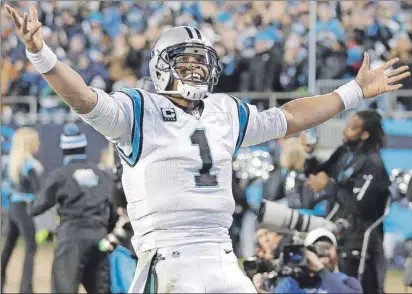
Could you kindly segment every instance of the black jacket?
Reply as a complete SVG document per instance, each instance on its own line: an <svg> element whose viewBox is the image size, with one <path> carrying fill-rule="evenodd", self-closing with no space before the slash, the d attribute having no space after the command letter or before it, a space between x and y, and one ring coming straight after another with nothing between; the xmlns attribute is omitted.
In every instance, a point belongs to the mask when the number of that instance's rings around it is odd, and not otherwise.
<svg viewBox="0 0 412 294"><path fill-rule="evenodd" d="M248 67L247 76L248 78L241 82L247 82L248 84L247 90L252 91L272 91L277 88L280 88L279 81L281 66L280 62L282 59L283 54L283 50L279 48L276 44L273 48L266 52L259 53L254 57L248 61Z"/></svg>
<svg viewBox="0 0 412 294"><path fill-rule="evenodd" d="M325 171L331 179L326 189L327 193L340 205L338 211L333 219L344 218L350 222L350 228L346 235L346 245L354 249L360 249L363 238L363 234L370 225L383 215L389 192L390 181L379 151L372 151L358 150L353 152L345 145L338 148L332 155L329 160L320 166L318 171ZM383 227L382 225L373 232L375 237L381 237L383 233Z"/></svg>
<svg viewBox="0 0 412 294"><path fill-rule="evenodd" d="M32 215L39 215L55 205L59 203L58 212L60 219L60 224L57 232L59 241L77 239L94 239L99 240L105 236L110 228L110 223L113 216L110 201L110 193L113 181L109 174L101 170L93 163L85 159L75 158L67 162L67 165L52 172L42 188L33 204L31 209Z"/></svg>

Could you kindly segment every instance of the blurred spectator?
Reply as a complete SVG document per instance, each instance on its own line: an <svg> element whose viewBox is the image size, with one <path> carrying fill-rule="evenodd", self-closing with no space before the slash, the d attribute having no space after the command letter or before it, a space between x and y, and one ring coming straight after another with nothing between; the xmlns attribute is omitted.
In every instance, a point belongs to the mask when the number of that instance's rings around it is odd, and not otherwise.
<svg viewBox="0 0 412 294"><path fill-rule="evenodd" d="M300 143L302 144L305 155L304 170L305 176L309 176L320 164L320 162L316 156L314 155L318 142L318 136L316 128L312 128L305 131L301 132L300 137Z"/></svg>
<svg viewBox="0 0 412 294"><path fill-rule="evenodd" d="M279 257L280 253L278 249L284 236L283 234L270 230L266 228L259 228L256 232L257 243L258 245L257 252L256 256L263 259L271 260ZM289 242L291 242L290 238L284 238Z"/></svg>
<svg viewBox="0 0 412 294"><path fill-rule="evenodd" d="M97 51L92 51L89 56L84 54L80 55L78 60L78 71L82 76L87 84L91 85L92 87L96 87L106 89L106 82L105 82L108 78L109 74L104 66L101 62L102 58L100 53Z"/></svg>
<svg viewBox="0 0 412 294"><path fill-rule="evenodd" d="M272 91L276 82L276 79L279 75L280 64L282 56L282 51L276 43L280 41L280 37L275 31L268 30L258 33L255 37L255 48L256 54L248 63L248 75L249 85L248 90L255 91Z"/></svg>
<svg viewBox="0 0 412 294"><path fill-rule="evenodd" d="M98 164L98 168L109 173L113 173L114 167L115 169L114 149L113 144L109 142L106 148L101 151L100 156L100 160Z"/></svg>
<svg viewBox="0 0 412 294"><path fill-rule="evenodd" d="M40 180L43 170L43 166L33 157L39 150L40 146L39 135L35 129L31 128L20 128L14 134L12 138L12 142L5 175L5 181L8 185L10 193L8 196L9 207L8 216L8 230L5 236L5 241L1 256L1 292L3 293L6 278L6 270L15 247L20 236L24 239L25 245L25 256L20 285L20 293L33 293L33 276L34 260L37 247L35 237L35 227L33 219L29 212L29 208L35 198L35 194L40 190ZM16 274L9 271L9 274Z"/></svg>
<svg viewBox="0 0 412 294"><path fill-rule="evenodd" d="M149 61L149 56L148 52L150 52L147 45L148 45L146 40L143 34L131 34L128 38L128 45L130 46L130 50L129 50L125 61L125 65L131 68L134 76L138 79L144 76L144 71L143 67L147 65Z"/></svg>
<svg viewBox="0 0 412 294"><path fill-rule="evenodd" d="M302 178L300 181L298 176L302 176L303 166L305 159L303 148L297 138L290 138L283 141L280 157L280 163L281 171L276 182L271 183L272 178L264 184L268 189L264 188L265 194L265 199L272 200L279 200L284 201L292 208L302 208L302 191L303 185Z"/></svg>
<svg viewBox="0 0 412 294"><path fill-rule="evenodd" d="M280 231L274 231L264 227L261 227L256 230L256 234L257 248L256 257L264 262L272 262L275 260L280 258L283 247L293 243L293 234L287 233ZM259 272L254 274L252 278L253 283L258 291L258 293L272 293L274 288L273 284L270 280L270 276L268 272L261 273Z"/></svg>
<svg viewBox="0 0 412 294"><path fill-rule="evenodd" d="M409 36L404 33L397 38L395 42L396 42L394 46L391 51L391 56L395 56L400 58L400 62L405 65L412 67L412 42L410 36L412 36L412 16L409 16L409 20L407 24L409 31ZM397 98L399 103L400 103L401 109L408 110L412 110L412 96L401 96ZM412 89L412 77L407 77L403 82L403 89Z"/></svg>
<svg viewBox="0 0 412 294"><path fill-rule="evenodd" d="M295 91L308 86L309 3L301 1L243 1L235 4L229 1L207 2L200 1L180 2L135 2L131 1L117 2L111 1L56 2L39 2L39 19L44 25L45 40L62 61L78 68L82 76L89 82L95 80L95 85L110 91L123 85L134 84L136 80L149 75L148 64L150 50L159 34L168 26L189 25L199 28L213 41L220 56L223 73L214 91L232 92L239 91ZM411 6L409 1L340 1L334 2L320 1L317 8L317 79L353 78L360 66L364 50L369 52L373 62L382 61L394 55L400 56L405 63L410 63L412 28ZM53 93L26 63L24 49L14 34L11 20L2 11L1 44L3 63L1 74L1 95L46 95ZM401 107L411 109L410 102L401 100Z"/></svg>
<svg viewBox="0 0 412 294"><path fill-rule="evenodd" d="M291 33L287 39L284 46L284 54L282 60L283 60L282 69L280 76L280 83L282 91L293 91L297 90L302 87L307 87L308 75L308 64L307 57L308 53L307 49L303 45L303 40L301 36L296 33Z"/></svg>
<svg viewBox="0 0 412 294"><path fill-rule="evenodd" d="M234 51L230 52L221 42L215 44L215 48L220 58L220 64L222 69L222 73L220 76L218 84L215 88L215 92L234 92L239 89L240 77L242 70L244 70L245 65L242 61L240 55Z"/></svg>
<svg viewBox="0 0 412 294"><path fill-rule="evenodd" d="M344 30L340 21L336 18L336 14L332 7L331 3L324 1L319 3L317 10L318 14L318 20L316 24L316 31L318 35L322 32L328 32L332 33L337 40L342 40L344 36Z"/></svg>
<svg viewBox="0 0 412 294"><path fill-rule="evenodd" d="M343 78L346 72L347 51L343 42L338 40L336 36L332 32L328 31L323 31L317 34L317 40L316 64L317 72L317 79L339 79ZM361 57L359 61L363 60Z"/></svg>
<svg viewBox="0 0 412 294"><path fill-rule="evenodd" d="M304 147L299 138L288 138L283 144L280 156L280 164L282 171L277 179L270 178L264 185L264 189L265 199L276 200L286 203L288 207L298 209L313 209L323 198L317 193L313 193L305 184L306 178L304 170L305 159L306 159ZM274 183L269 183L273 179Z"/></svg>
<svg viewBox="0 0 412 294"><path fill-rule="evenodd" d="M120 80L132 74L132 72L130 68L125 67L126 60L129 49L127 46L126 38L122 35L118 35L113 41L113 49L110 56L108 56L106 60L109 64L109 68L108 68L110 79L115 81Z"/></svg>

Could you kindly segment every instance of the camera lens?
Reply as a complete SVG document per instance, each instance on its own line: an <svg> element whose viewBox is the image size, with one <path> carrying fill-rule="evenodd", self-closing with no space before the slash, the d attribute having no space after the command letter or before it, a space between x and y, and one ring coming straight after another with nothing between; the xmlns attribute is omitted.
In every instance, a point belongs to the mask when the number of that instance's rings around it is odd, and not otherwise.
<svg viewBox="0 0 412 294"><path fill-rule="evenodd" d="M291 263L295 263L298 264L302 261L303 257L303 256L298 253L290 253L289 255L289 259Z"/></svg>

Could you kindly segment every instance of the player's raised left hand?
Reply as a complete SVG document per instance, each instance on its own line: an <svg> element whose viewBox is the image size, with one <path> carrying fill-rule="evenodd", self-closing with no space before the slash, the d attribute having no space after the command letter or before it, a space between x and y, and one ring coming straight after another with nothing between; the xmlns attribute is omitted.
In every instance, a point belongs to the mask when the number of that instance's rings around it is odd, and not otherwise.
<svg viewBox="0 0 412 294"><path fill-rule="evenodd" d="M400 60L398 58L394 58L377 68L372 70L369 68L370 64L370 58L368 54L369 53L365 53L363 62L361 67L355 80L362 89L365 100L371 98L383 93L398 90L403 86L399 82L410 75L409 68L408 66L402 66L393 70L387 70Z"/></svg>

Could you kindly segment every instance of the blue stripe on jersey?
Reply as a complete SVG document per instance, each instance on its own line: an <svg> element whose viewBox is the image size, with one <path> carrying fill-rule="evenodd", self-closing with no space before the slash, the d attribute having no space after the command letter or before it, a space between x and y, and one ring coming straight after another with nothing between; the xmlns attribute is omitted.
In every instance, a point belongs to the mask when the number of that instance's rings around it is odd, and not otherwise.
<svg viewBox="0 0 412 294"><path fill-rule="evenodd" d="M125 94L130 97L133 103L133 107L135 116L134 121L132 132L132 152L129 157L124 153L122 149L118 147L117 148L121 157L124 159L127 164L131 166L135 166L139 159L142 151L143 133L142 129L143 125L144 105L143 96L141 92L135 89L126 88L121 90Z"/></svg>
<svg viewBox="0 0 412 294"><path fill-rule="evenodd" d="M239 121L239 133L237 141L235 150L234 155L236 155L239 149L242 144L247 129L249 117L249 109L245 102L233 96L231 96L237 104Z"/></svg>

